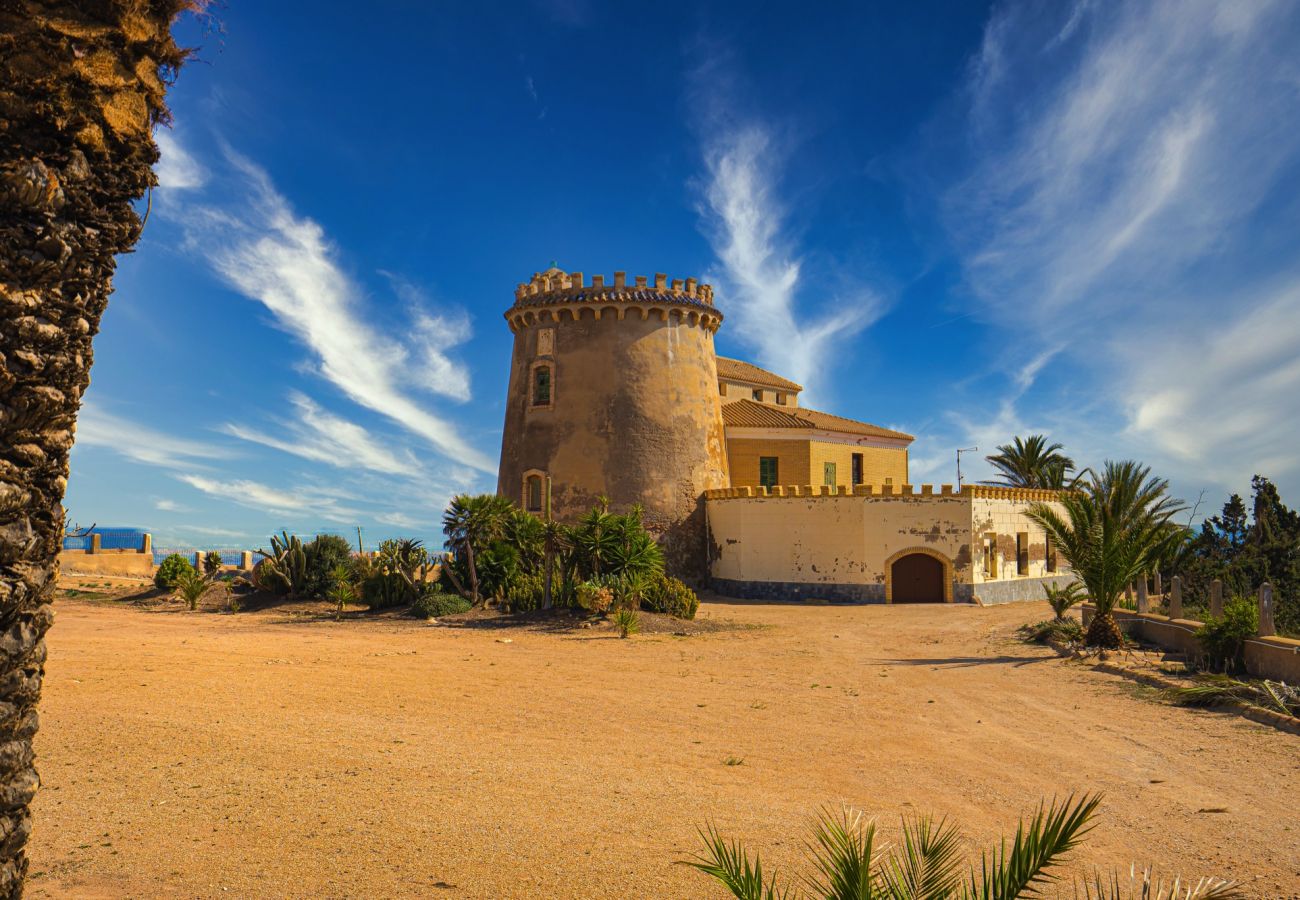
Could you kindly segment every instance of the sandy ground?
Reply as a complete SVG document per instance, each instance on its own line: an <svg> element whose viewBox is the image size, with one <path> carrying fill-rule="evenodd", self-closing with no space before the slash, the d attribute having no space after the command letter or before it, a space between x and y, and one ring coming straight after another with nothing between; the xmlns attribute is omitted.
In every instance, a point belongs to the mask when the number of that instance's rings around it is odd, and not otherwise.
<svg viewBox="0 0 1300 900"><path fill-rule="evenodd" d="M136 608L66 598L57 604L37 748L44 785L36 803L30 897L722 897L700 874L674 864L700 847L695 828L709 818L786 871L798 860L807 819L821 805L851 804L878 816L891 837L901 812L931 811L960 821L976 853L1043 797L1087 789L1105 792L1104 816L1076 859L1083 868L1155 861L1163 872L1238 877L1259 897L1300 897L1300 739L1235 716L1166 706L1128 683L1013 641L1014 626L1046 617L1046 605L849 607L705 603L700 616L762 626L692 636L644 635L625 641L595 630L452 628L391 620L332 623L261 612L235 615Z"/></svg>

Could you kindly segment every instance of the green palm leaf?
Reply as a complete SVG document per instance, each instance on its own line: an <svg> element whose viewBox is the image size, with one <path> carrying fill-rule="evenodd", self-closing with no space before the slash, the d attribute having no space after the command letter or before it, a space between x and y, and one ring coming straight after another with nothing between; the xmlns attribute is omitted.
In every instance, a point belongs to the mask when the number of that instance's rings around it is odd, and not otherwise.
<svg viewBox="0 0 1300 900"><path fill-rule="evenodd" d="M759 855L755 854L752 864L747 852L738 841L726 842L712 824L699 832L705 844L705 852L683 863L712 877L724 886L739 900L783 900L791 895L788 890L778 887L775 875L769 880L765 880Z"/></svg>
<svg viewBox="0 0 1300 900"><path fill-rule="evenodd" d="M877 890L873 859L876 829L874 821L864 820L861 813L845 809L836 817L826 810L821 811L813 833L813 841L807 845L816 871L805 880L814 896L830 900L869 900L883 895Z"/></svg>
<svg viewBox="0 0 1300 900"><path fill-rule="evenodd" d="M1100 796L1085 795L1076 801L1073 795L1060 804L1054 801L1049 808L1040 804L1032 820L1026 824L1023 820L1018 826L1015 838L1009 849L1004 840L998 849L982 855L980 873L972 873L963 897L981 900L1008 900L1037 894L1040 887L1056 878L1052 871L1092 827L1091 820L1100 802Z"/></svg>
<svg viewBox="0 0 1300 900"><path fill-rule="evenodd" d="M960 833L957 828L943 820L936 822L930 815L903 820L903 839L901 847L892 851L882 870L882 879L886 896L894 900L941 900L955 895L961 882Z"/></svg>

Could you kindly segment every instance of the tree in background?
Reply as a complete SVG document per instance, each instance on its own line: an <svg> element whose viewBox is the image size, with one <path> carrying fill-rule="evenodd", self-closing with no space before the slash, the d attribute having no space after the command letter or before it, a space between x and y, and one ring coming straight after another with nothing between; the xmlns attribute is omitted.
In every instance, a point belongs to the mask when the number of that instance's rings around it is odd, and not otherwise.
<svg viewBox="0 0 1300 900"><path fill-rule="evenodd" d="M28 806L38 785L31 747L45 659L44 636L51 622L50 600L64 523L63 499L77 414L89 378L93 341L110 293L116 255L130 251L141 233L141 222L133 204L157 183L152 168L159 155L151 132L168 118L164 92L187 57L170 34L174 19L193 4L187 0L99 0L90 4L8 0L0 4L0 302L0 401L6 414L0 419L0 629L6 637L0 677L0 839L0 896L19 896L27 867L24 849L32 826Z"/></svg>
<svg viewBox="0 0 1300 900"><path fill-rule="evenodd" d="M1072 486L1079 476L1074 474L1075 464L1073 460L1062 453L1063 445L1059 443L1049 443L1045 435L1031 435L1027 438L1015 437L1013 443L999 446L997 453L984 458L999 471L998 479L987 483L1014 487L1059 489Z"/></svg>
<svg viewBox="0 0 1300 900"><path fill-rule="evenodd" d="M1117 462L1107 461L1099 474L1093 474L1080 490L1063 495L1060 500L1065 515L1044 503L1032 504L1027 515L1043 527L1087 590L1096 610L1085 637L1086 645L1115 650L1123 645L1123 637L1112 611L1126 587L1152 571L1158 560L1171 554L1174 547L1186 540L1186 529L1172 519L1186 507L1168 495L1168 481L1152 476L1149 468L1132 461Z"/></svg>
<svg viewBox="0 0 1300 900"><path fill-rule="evenodd" d="M1172 572L1183 576L1189 601L1204 604L1212 579L1222 580L1227 595L1249 596L1265 580L1273 584L1276 607L1275 620L1280 631L1289 634L1300 634L1300 514L1284 505L1276 486L1267 478L1256 474L1252 479L1252 502L1249 508L1239 495L1232 495L1219 514L1205 520L1199 533L1180 557L1170 567Z"/></svg>

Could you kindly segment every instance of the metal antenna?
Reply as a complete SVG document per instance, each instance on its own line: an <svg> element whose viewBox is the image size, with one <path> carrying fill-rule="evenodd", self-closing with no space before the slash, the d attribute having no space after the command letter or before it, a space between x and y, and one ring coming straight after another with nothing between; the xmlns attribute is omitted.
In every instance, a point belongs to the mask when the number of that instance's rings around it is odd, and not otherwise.
<svg viewBox="0 0 1300 900"><path fill-rule="evenodd" d="M961 471L961 454L969 452L978 452L979 448L977 447L963 448L956 450L957 468L957 489L959 493L963 482L963 477Z"/></svg>

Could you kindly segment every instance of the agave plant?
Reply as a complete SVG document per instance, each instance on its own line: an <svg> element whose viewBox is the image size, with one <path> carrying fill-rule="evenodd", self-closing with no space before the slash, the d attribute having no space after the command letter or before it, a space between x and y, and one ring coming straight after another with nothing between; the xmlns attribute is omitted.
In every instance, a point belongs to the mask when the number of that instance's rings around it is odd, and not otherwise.
<svg viewBox="0 0 1300 900"><path fill-rule="evenodd" d="M176 580L175 589L177 593L187 604L191 611L197 610L198 603L211 584L210 579L200 575L191 568L183 573Z"/></svg>
<svg viewBox="0 0 1300 900"><path fill-rule="evenodd" d="M901 843L893 848L879 843L875 823L856 811L822 812L813 826L812 840L805 844L810 870L795 882L782 881L775 873L765 875L758 853L752 858L739 841L726 841L712 825L700 831L706 851L684 862L716 880L741 900L795 900L800 897L839 900L1004 900L1038 895L1056 880L1066 856L1091 829L1100 796L1086 795L1038 807L1030 821L1021 821L1010 847L1005 840L981 854L979 867L962 864L960 831L952 824L926 816L903 818ZM1193 892L1179 894L1183 899L1220 900L1241 896L1233 884L1217 880L1202 880ZM1123 898L1118 878L1113 879L1114 893L1100 877L1078 886L1089 897ZM1139 893L1131 896L1173 897L1169 894Z"/></svg>

